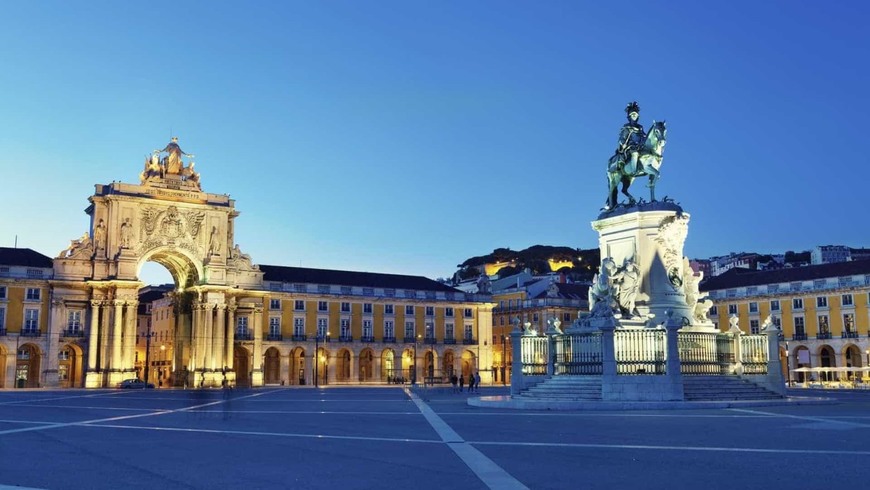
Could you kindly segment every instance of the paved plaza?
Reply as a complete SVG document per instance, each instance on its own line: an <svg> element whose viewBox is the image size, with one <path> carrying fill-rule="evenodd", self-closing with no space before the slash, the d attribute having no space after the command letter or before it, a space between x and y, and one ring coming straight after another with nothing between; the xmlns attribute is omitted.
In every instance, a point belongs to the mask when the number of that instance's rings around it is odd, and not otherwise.
<svg viewBox="0 0 870 490"><path fill-rule="evenodd" d="M160 488L404 488L568 488L605 489L790 488L865 487L870 473L866 462L870 454L870 392L827 392L839 399L839 404L730 409L622 412L532 412L476 408L466 405L467 394L451 394L448 389L398 388L266 388L247 391L117 390L0 390L0 485L46 488ZM483 388L483 395L506 394L505 388Z"/></svg>

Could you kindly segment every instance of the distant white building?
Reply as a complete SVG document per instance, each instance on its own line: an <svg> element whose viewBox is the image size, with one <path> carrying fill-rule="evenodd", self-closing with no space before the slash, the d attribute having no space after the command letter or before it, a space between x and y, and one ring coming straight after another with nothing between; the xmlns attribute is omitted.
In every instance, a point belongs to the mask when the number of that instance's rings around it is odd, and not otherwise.
<svg viewBox="0 0 870 490"><path fill-rule="evenodd" d="M822 246L816 246L811 252L811 264L816 265L832 263L847 262L852 260L851 248L843 245L826 245Z"/></svg>

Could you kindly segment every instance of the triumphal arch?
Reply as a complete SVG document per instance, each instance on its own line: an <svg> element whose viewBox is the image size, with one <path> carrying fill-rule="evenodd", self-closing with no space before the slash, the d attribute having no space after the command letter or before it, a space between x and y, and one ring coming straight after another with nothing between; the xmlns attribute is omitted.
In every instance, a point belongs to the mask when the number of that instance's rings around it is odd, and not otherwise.
<svg viewBox="0 0 870 490"><path fill-rule="evenodd" d="M64 322L64 309L85 309L89 323L86 340L85 387L116 386L124 379L137 377L135 362L137 327L138 291L143 285L138 274L146 262L152 261L167 267L173 278L174 340L173 365L179 367L176 379L188 386L214 386L233 381L234 327L236 315L243 313L253 318L255 325L263 311L263 274L234 241L234 220L239 214L228 196L203 192L193 158L182 150L176 137L163 149L154 151L145 161L139 185L116 182L96 186L86 211L90 218L90 232L75 240L54 261L52 317L56 322ZM255 385L262 381L262 372L255 366L251 375ZM47 359L57 358L49 351Z"/></svg>

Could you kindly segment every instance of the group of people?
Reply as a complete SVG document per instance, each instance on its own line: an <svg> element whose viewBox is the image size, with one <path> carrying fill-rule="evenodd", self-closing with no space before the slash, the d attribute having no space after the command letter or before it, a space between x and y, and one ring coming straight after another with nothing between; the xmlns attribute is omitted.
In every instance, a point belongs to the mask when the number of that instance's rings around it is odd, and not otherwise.
<svg viewBox="0 0 870 490"><path fill-rule="evenodd" d="M452 393L458 393L463 392L465 389L466 380L468 385L467 392L470 393L479 392L481 380L479 373L475 372L474 374L469 374L467 378L461 374L457 377L456 374L451 375L450 380L452 387Z"/></svg>

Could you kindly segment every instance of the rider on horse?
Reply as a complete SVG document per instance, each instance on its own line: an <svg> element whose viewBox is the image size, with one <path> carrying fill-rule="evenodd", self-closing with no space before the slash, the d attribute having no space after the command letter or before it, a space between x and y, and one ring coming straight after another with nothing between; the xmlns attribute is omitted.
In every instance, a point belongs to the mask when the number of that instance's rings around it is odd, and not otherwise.
<svg viewBox="0 0 870 490"><path fill-rule="evenodd" d="M620 132L619 141L616 153L619 157L616 161L619 168L612 168L608 170L612 172L620 170L626 163L630 163L632 168L636 168L637 159L646 139L646 134L643 127L638 121L640 108L635 100L627 105L625 111L627 115L628 121L622 128Z"/></svg>

